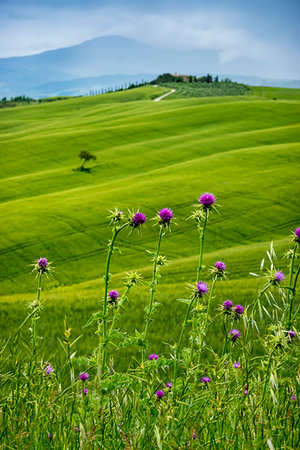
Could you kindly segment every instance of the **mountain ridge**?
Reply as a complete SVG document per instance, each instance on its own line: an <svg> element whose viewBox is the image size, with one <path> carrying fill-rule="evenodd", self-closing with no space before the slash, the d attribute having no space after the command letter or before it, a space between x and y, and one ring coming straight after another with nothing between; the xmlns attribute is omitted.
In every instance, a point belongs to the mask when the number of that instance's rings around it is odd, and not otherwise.
<svg viewBox="0 0 300 450"><path fill-rule="evenodd" d="M218 62L218 51L198 50L171 50L153 46L127 38L113 35L99 37L71 46L47 51L32 55L6 58L0 58L0 97L8 97L26 94L38 98L59 95L83 95L92 89L102 90L114 83L112 78L120 74L124 75L124 80L119 80L118 83L141 81L138 77L138 73L142 76L170 72L197 74L203 74L207 73L220 74L224 73L226 68ZM300 81L279 80L268 85L283 87L300 87ZM106 80L104 84L99 81L95 87L89 78L110 76L110 81ZM234 82L242 78L246 84L248 76L243 75L231 76ZM263 78L250 76L250 79L258 79L254 84L262 84ZM79 79L86 79L81 88L75 87ZM51 90L45 91L45 84L54 83ZM66 83L62 91L59 84L64 82L69 82L69 87ZM229 68L234 72L236 67L232 64Z"/></svg>

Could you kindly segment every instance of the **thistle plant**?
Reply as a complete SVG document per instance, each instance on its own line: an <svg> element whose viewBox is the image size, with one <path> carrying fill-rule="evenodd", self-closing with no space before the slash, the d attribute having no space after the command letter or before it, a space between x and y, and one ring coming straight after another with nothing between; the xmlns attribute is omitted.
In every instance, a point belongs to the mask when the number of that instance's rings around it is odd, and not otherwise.
<svg viewBox="0 0 300 450"><path fill-rule="evenodd" d="M292 240L294 243L294 247L287 252L287 256L288 256L290 260L289 273L288 290L287 295L287 300L285 314L285 323L288 329L292 326L292 318L293 302L294 302L296 286L300 271L300 264L295 272L295 262L298 256L297 251L300 241L300 227L297 227L292 236Z"/></svg>
<svg viewBox="0 0 300 450"><path fill-rule="evenodd" d="M37 273L36 277L38 281L37 286L37 296L35 300L30 304L30 308L32 311L31 318L32 316L31 334L32 352L33 368L35 367L36 361L36 351L38 343L37 330L37 324L40 317L41 305L40 299L42 287L42 279L43 275L50 274L53 270L50 264L46 258L39 258L33 265L32 263L33 269L32 271Z"/></svg>
<svg viewBox="0 0 300 450"><path fill-rule="evenodd" d="M108 289L110 278L110 273L109 273L112 254L113 254L116 239L121 230L129 226L136 229L146 222L146 217L142 212L130 213L128 219L124 218L125 222L122 224L123 212L116 209L110 216L112 225L113 227L112 238L109 243L108 248L109 246L107 257L104 279L104 296L102 317L98 322L99 344L99 353L101 360L98 365L98 377L105 372L106 364L106 355L108 339L107 332L107 315L108 293ZM111 294L110 299L113 298Z"/></svg>
<svg viewBox="0 0 300 450"><path fill-rule="evenodd" d="M194 348L197 341L199 344L199 333L200 335L200 353L201 351L203 342L203 338L207 326L211 301L216 279L218 278L225 277L225 264L221 262L217 262L215 267L212 269L211 273L213 273L213 283L208 302L206 316L201 305L197 300L194 313L192 318L191 345L189 363L189 367L192 363L194 354ZM204 193L199 198L199 205L193 212L190 218L196 221L197 229L199 233L199 239L200 243L199 250L199 261L198 263L196 280L197 286L200 282L201 271L204 269L203 262L203 258L205 234L209 215L215 208L216 197L210 193Z"/></svg>
<svg viewBox="0 0 300 450"><path fill-rule="evenodd" d="M134 357L128 368L118 372L107 363L110 343L121 353L126 345L138 345L144 349L149 325L154 316L156 288L159 280L159 269L167 261L160 253L161 241L174 215L167 207L155 217L159 232L157 249L153 254L153 269L145 330L132 337L117 328L123 307L131 294L131 290L140 280L140 275L130 271L123 282L123 287L109 283L109 267L118 234L125 227L136 229L146 220L140 212L125 217L118 209L112 214L113 238L109 245L106 269L106 310L94 314L87 322L100 321L101 354L100 369L101 383L98 383L98 374L94 374L95 358L85 354L80 356L76 355L76 339L72 341L70 325L65 321L63 339L59 340L65 356L58 352L38 361L37 351L33 366L33 348L37 346L38 309L34 308L0 351L0 441L3 448L134 448L138 449L213 448L298 448L300 440L299 427L299 333L297 329L297 282L298 278L297 251L289 250L289 270L275 268L275 252L271 246L269 271L262 264L258 290L248 308L242 291L232 293L232 299L220 300L215 285L226 278L226 263L218 261L204 272L200 255L196 281L188 287L191 291L185 299L178 299L187 306L177 346L170 345L174 353L165 355L154 347L149 353L143 353L143 367ZM36 322L28 354L23 347L15 350L22 328L34 318ZM38 289L36 302L40 303L41 279L49 269L49 262L36 262ZM223 323L224 343L212 339ZM182 346L191 319L193 325L186 349ZM215 295L220 314L212 315ZM214 324L214 333L208 332L211 320ZM257 311L265 322L257 321ZM101 366L105 349L104 373ZM28 370L29 365L35 368L34 372ZM205 282L207 273L211 281ZM169 378L174 367L173 379ZM128 362L128 351L124 354Z"/></svg>
<svg viewBox="0 0 300 450"><path fill-rule="evenodd" d="M156 251L151 253L153 257L153 266L152 279L150 283L150 294L149 303L146 309L145 327L143 334L143 340L144 344L142 350L142 365L144 364L147 347L147 337L148 333L149 325L151 321L157 305L155 301L155 295L160 275L159 271L161 266L165 265L166 261L165 256L159 255L161 244L162 238L167 230L169 230L173 217L173 212L168 208L162 208L159 212L154 219L155 220L155 224L159 226L159 233Z"/></svg>

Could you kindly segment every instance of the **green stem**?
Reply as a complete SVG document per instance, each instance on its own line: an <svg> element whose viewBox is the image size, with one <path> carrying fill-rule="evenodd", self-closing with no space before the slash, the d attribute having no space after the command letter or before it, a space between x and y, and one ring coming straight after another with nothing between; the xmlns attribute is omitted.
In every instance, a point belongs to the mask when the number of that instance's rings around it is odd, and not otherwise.
<svg viewBox="0 0 300 450"><path fill-rule="evenodd" d="M105 283L104 299L103 308L103 317L102 322L100 321L98 322L99 344L99 350L98 373L98 377L100 377L100 372L103 374L105 370L106 364L107 335L107 320L106 316L107 310L107 298L109 281L110 277L109 272L111 259L113 252L114 246L117 236L121 230L127 226L128 222L124 224L119 228L117 228L116 225L114 226L113 233L111 241L109 245L109 249L107 257L105 273L104 279ZM101 323L102 325L102 337L101 334ZM102 349L102 360L101 357L101 347Z"/></svg>
<svg viewBox="0 0 300 450"><path fill-rule="evenodd" d="M209 316L212 298L213 293L217 277L214 277L208 301L207 310L203 331L201 334L201 338L199 348L199 352L201 352L202 351L203 341L207 331L208 323Z"/></svg>
<svg viewBox="0 0 300 450"><path fill-rule="evenodd" d="M32 336L33 356L33 361L35 365L36 353L36 338L37 324L40 306L41 283L42 277L42 272L39 272L38 280L37 299L33 307L34 309L34 313L32 317Z"/></svg>
<svg viewBox="0 0 300 450"><path fill-rule="evenodd" d="M297 243L295 243L292 256L290 263L289 279L289 283L288 285L291 289L292 284L293 272L294 268L295 256L297 247ZM288 290L287 295L287 301L285 313L286 313L289 308L290 304L290 290ZM285 318L286 320L286 317Z"/></svg>
<svg viewBox="0 0 300 450"><path fill-rule="evenodd" d="M119 311L121 306L122 306L123 301L121 300L114 314L114 315L110 328L108 335L109 339L114 328L114 324L115 324L116 317ZM127 285L127 289L122 297L122 299L125 299L128 295L132 287L132 285L131 283L128 287Z"/></svg>
<svg viewBox="0 0 300 450"><path fill-rule="evenodd" d="M143 339L144 337L144 342L146 342L148 332L149 324L151 319L153 304L156 290L157 282L158 284L157 275L157 269L158 271L157 261L159 254L163 232L163 226L160 226L160 230L159 235L157 247L154 259L154 265L153 270L152 281L150 285L150 296L148 313L146 318L146 322ZM142 364L144 363L145 359L146 352L146 348L143 348L142 353Z"/></svg>
<svg viewBox="0 0 300 450"><path fill-rule="evenodd" d="M201 227L198 223L198 228L200 236L200 242L199 261L197 270L197 274L196 283L200 282L200 277L201 271L203 268L202 262L203 260L204 243L205 233L208 217L209 211L207 208L205 211L205 217L203 227ZM195 344L194 340L192 340L191 347L191 356L190 360L192 359L194 351ZM196 321L192 320L192 334L194 337L195 333L195 322Z"/></svg>
<svg viewBox="0 0 300 450"><path fill-rule="evenodd" d="M200 280L200 275L201 271L203 268L202 261L203 261L204 241L205 233L208 217L209 212L207 208L205 211L205 216L204 223L202 228L199 227L200 235L200 245L199 262L197 272L197 282L201 281Z"/></svg>
<svg viewBox="0 0 300 450"><path fill-rule="evenodd" d="M292 315L293 303L295 295L297 282L300 271L300 266L299 266L295 277L293 286L292 291L292 295L290 303L289 316L288 325L288 329L290 329L292 324Z"/></svg>
<svg viewBox="0 0 300 450"><path fill-rule="evenodd" d="M183 337L186 327L190 311L196 298L196 295L194 295L190 302L188 306L183 324L181 331L179 340L178 344L176 348L175 358L174 373L174 378L173 382L174 388L176 385L177 376L178 364L178 360L181 348Z"/></svg>
<svg viewBox="0 0 300 450"><path fill-rule="evenodd" d="M222 358L226 353L228 337L228 320L227 315L225 315L223 325L225 337L224 336L224 341L222 353Z"/></svg>

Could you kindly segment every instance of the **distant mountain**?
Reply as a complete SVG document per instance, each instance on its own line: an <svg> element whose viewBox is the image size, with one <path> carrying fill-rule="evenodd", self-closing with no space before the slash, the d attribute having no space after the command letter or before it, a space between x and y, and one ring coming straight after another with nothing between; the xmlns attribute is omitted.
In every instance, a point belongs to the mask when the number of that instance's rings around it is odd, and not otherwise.
<svg viewBox="0 0 300 450"><path fill-rule="evenodd" d="M219 74L229 69L238 73L239 65L234 64L220 65L217 51L204 50L182 51L158 48L129 39L117 36L108 36L93 39L74 46L53 50L30 56L7 58L0 58L0 98L21 95L32 96L36 98L57 95L76 95L85 94L92 90L100 90L107 87L137 81L148 80L150 75L154 74L153 78L160 73L173 72L201 75L208 73Z"/></svg>
<svg viewBox="0 0 300 450"><path fill-rule="evenodd" d="M26 94L37 91L37 96L55 95L58 91L54 88L52 92L42 90L42 85L55 82L61 82L93 77L116 74L133 75L134 81L137 74L157 74L168 71L174 72L184 70L191 73L205 71L207 67L217 64L217 52L203 51L180 51L160 49L126 38L114 36L96 38L75 46L48 51L35 55L0 59L0 96L12 96ZM84 91L88 90L85 84Z"/></svg>

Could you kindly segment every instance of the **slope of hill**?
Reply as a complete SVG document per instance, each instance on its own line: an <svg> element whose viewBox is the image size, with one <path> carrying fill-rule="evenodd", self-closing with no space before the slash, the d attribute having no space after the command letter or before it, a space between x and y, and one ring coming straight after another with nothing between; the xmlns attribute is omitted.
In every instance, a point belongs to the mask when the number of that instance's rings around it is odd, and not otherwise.
<svg viewBox="0 0 300 450"><path fill-rule="evenodd" d="M65 312L71 316L72 328L80 327L89 311L96 310L110 231L107 218L108 210L117 206L123 210L140 208L150 218L162 207L171 207L178 223L164 239L162 251L171 262L164 270L163 286L158 298L165 303L158 325L162 329L167 316L175 330L178 325L177 311L183 310L173 304L177 294L184 295L185 283L194 281L197 263L198 237L193 221L187 220L200 194L205 191L214 192L220 205L220 214L211 216L207 235L205 264L224 259L228 263L231 281L219 287L218 301L228 295L238 295L241 302L246 302L255 290L255 283L249 278L249 272L258 270L260 261L272 239L279 254L288 247L288 234L299 225L298 153L300 145L299 110L300 102L296 100L269 100L248 96L173 100L154 102L150 99L163 93L164 88L148 86L130 91L0 111L1 159L1 215L3 219L0 254L0 288L2 295L1 320L7 330L16 320L25 301L32 297L35 284L29 264L41 256L46 256L55 265L55 276L46 284L54 288L48 295L53 323L51 343ZM157 232L150 220L140 235L123 233L118 242L123 254L115 257L112 266L114 285L120 287L122 273L132 269L140 269L148 280L151 263L145 249L154 249ZM146 291L145 286L135 297L128 310L133 319L130 326L134 328L143 314ZM85 148L98 157L89 173L73 170L79 165L78 152ZM278 268L283 267L284 261L278 260ZM157 342L162 342L159 332Z"/></svg>

